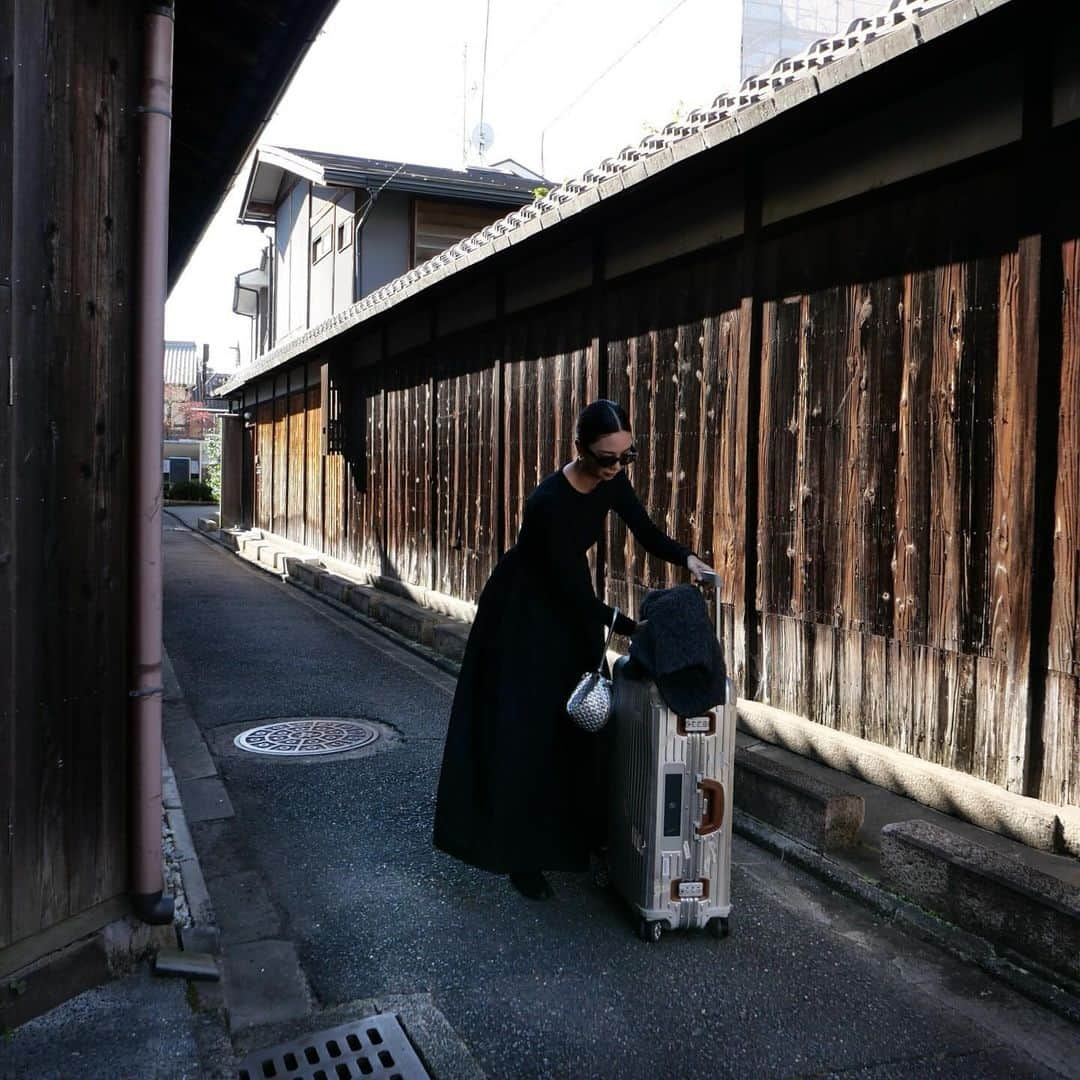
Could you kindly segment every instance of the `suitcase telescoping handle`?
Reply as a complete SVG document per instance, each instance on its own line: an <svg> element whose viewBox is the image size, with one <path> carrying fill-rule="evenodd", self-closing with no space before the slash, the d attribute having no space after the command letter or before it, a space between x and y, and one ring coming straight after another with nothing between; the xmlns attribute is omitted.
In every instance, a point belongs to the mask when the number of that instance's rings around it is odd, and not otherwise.
<svg viewBox="0 0 1080 1080"><path fill-rule="evenodd" d="M716 633L718 640L722 640L722 629L720 597L722 584L720 576L716 571L712 571L703 575L701 579L703 585L707 585L711 584L714 590Z"/></svg>
<svg viewBox="0 0 1080 1080"><path fill-rule="evenodd" d="M701 838L716 832L722 828L724 817L725 802L723 785L718 781L710 778L702 778L698 784L698 789L703 794L704 807L700 824L696 828L696 835Z"/></svg>

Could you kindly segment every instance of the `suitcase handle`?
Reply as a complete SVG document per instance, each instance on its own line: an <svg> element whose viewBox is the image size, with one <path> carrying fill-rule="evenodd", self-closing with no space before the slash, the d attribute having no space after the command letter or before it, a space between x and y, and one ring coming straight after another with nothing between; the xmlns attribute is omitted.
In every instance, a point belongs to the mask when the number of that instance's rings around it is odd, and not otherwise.
<svg viewBox="0 0 1080 1080"><path fill-rule="evenodd" d="M719 574L714 570L702 576L700 583L703 587L711 585L714 591L714 595L716 630L717 639L722 642L721 592L722 588L722 582Z"/></svg>
<svg viewBox="0 0 1080 1080"><path fill-rule="evenodd" d="M698 790L704 795L706 807L701 822L696 829L696 836L701 837L708 836L720 830L723 824L725 804L723 786L719 781L709 778L704 778L698 782Z"/></svg>

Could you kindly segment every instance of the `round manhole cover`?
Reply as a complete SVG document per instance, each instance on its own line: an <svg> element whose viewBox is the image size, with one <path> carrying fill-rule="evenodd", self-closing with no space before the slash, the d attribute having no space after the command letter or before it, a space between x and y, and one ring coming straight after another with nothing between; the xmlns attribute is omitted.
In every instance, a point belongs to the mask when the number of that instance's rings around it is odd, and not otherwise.
<svg viewBox="0 0 1080 1080"><path fill-rule="evenodd" d="M288 718L266 723L242 732L233 739L234 744L241 749L255 753L278 756L301 756L331 754L355 750L368 745L379 738L379 731L372 725L348 719L329 717Z"/></svg>

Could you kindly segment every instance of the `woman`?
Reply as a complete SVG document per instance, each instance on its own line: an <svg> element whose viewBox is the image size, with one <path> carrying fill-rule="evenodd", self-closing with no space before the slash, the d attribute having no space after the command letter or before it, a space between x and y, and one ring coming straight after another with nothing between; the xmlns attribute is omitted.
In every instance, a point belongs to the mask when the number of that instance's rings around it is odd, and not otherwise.
<svg viewBox="0 0 1080 1080"><path fill-rule="evenodd" d="M606 811L599 739L579 729L564 712L567 699L582 674L596 667L613 610L594 596L586 555L601 535L608 510L614 508L646 551L701 576L711 569L686 548L656 528L637 499L624 470L636 458L628 418L621 406L601 399L582 411L576 426L576 459L544 479L528 498L517 544L503 556L482 592L463 660L450 719L438 792L434 840L440 849L478 868L509 874L511 883L526 896L539 900L553 895L542 870L586 870L590 851L602 844ZM620 611L615 631L632 636L638 625Z"/></svg>

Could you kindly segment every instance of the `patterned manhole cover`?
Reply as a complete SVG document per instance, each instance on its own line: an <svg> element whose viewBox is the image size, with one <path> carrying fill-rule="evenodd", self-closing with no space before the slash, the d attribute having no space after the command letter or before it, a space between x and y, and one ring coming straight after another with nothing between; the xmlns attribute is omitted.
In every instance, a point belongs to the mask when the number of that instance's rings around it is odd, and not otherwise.
<svg viewBox="0 0 1080 1080"><path fill-rule="evenodd" d="M310 717L306 718L287 718L263 724L244 731L234 738L234 744L241 749L255 753L278 756L302 756L331 754L357 750L379 739L379 731L372 725L349 719L332 717Z"/></svg>

